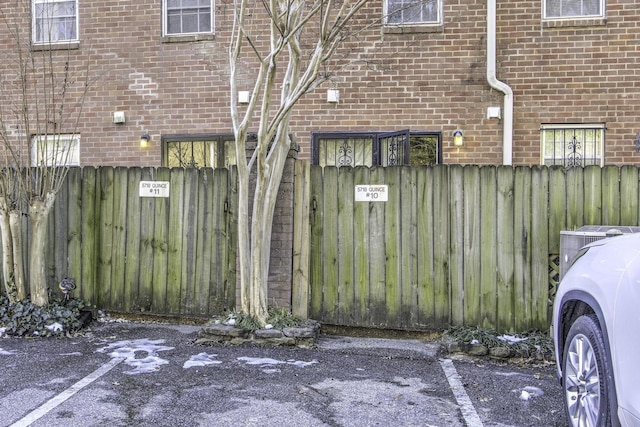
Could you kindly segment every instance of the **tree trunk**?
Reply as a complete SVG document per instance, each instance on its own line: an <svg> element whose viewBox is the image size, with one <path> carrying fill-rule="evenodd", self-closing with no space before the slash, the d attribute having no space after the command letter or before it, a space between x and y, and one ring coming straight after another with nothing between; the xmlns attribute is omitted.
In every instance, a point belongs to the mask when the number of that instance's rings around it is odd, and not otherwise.
<svg viewBox="0 0 640 427"><path fill-rule="evenodd" d="M6 293L10 303L15 303L18 299L18 294L14 280L13 265L13 245L11 236L9 215L4 208L0 210L0 230L2 241L2 267L4 282Z"/></svg>
<svg viewBox="0 0 640 427"><path fill-rule="evenodd" d="M26 285L26 276L23 263L23 238L21 222L22 220L20 211L12 210L9 214L9 232L12 245L11 252L12 250L11 263L12 261L11 271L13 275L12 279L16 289L18 300L26 299L28 295Z"/></svg>
<svg viewBox="0 0 640 427"><path fill-rule="evenodd" d="M45 259L46 255L47 221L48 214L52 207L56 196L55 192L50 192L45 195L45 200L36 200L31 202L29 210L32 230L29 257L29 263L31 302L38 306L44 306L48 304L48 296L45 265L47 264Z"/></svg>

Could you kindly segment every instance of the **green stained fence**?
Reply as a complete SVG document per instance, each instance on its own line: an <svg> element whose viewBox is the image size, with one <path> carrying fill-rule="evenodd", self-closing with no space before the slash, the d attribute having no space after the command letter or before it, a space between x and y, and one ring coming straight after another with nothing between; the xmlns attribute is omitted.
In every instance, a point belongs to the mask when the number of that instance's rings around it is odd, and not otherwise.
<svg viewBox="0 0 640 427"><path fill-rule="evenodd" d="M576 229L584 225L638 225L638 168L631 166L588 167L568 169L535 167L438 165L434 167L342 168L311 166L298 161L298 170L309 169L309 230L308 316L328 324L405 329L434 329L463 324L500 330L524 331L530 329L546 330L549 323L549 308L554 294L560 231ZM354 190L357 185L388 185L388 201L355 201Z"/></svg>
<svg viewBox="0 0 640 427"><path fill-rule="evenodd" d="M236 210L235 170L219 169L141 168L84 167L71 169L50 216L47 261L48 284L52 291L57 293L57 283L65 276L74 277L78 286L74 294L98 309L122 312L186 316L207 316L235 308L235 258L237 242L233 214ZM141 197L140 181L169 182L169 197Z"/></svg>

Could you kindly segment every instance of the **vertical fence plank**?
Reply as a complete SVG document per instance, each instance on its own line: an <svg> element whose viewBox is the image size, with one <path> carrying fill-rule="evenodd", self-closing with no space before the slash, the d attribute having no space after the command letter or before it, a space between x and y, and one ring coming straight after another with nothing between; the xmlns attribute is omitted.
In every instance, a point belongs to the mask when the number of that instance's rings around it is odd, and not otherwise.
<svg viewBox="0 0 640 427"><path fill-rule="evenodd" d="M593 165L585 167L583 175L584 201L584 220L581 224L593 225L602 224L602 195L603 197L601 167L596 165Z"/></svg>
<svg viewBox="0 0 640 427"><path fill-rule="evenodd" d="M338 259L339 255L338 244L338 220L335 214L338 210L338 168L325 168L324 175L324 189L325 193L323 209L324 213L323 217L324 221L323 250L325 261L323 268L323 295L322 312L326 319L337 324L339 299L338 290Z"/></svg>
<svg viewBox="0 0 640 427"><path fill-rule="evenodd" d="M78 167L69 168L66 191L68 191L68 211L67 215L68 227L68 258L63 265L67 265L67 269L64 273L59 273L58 277L62 278L66 275L75 279L78 289L81 285L82 269L82 193L82 169Z"/></svg>
<svg viewBox="0 0 640 427"><path fill-rule="evenodd" d="M516 331L522 331L527 329L527 323L530 318L532 309L531 256L532 250L531 219L532 215L531 192L531 169L527 167L517 167L514 174L514 217L513 230L514 252L514 280L513 287L514 327Z"/></svg>
<svg viewBox="0 0 640 427"><path fill-rule="evenodd" d="M567 225L568 229L576 229L584 224L584 169L575 167L565 171L566 179L567 209Z"/></svg>
<svg viewBox="0 0 640 427"><path fill-rule="evenodd" d="M417 286L417 298L418 310L416 324L419 328L435 328L436 321L435 316L435 298L434 294L435 284L434 261L435 257L434 250L434 228L440 225L434 223L434 168L424 166L417 169L415 207L416 205L416 221L417 225L416 236L416 252L417 274L416 282Z"/></svg>
<svg viewBox="0 0 640 427"><path fill-rule="evenodd" d="M312 166L311 171L311 180L310 184L311 190L310 198L311 202L310 259L310 300L309 313L312 319L322 319L323 279L323 268L325 261L323 250L324 220L324 190L323 169L319 166Z"/></svg>
<svg viewBox="0 0 640 427"><path fill-rule="evenodd" d="M449 255L450 277L451 320L454 325L463 325L465 321L465 283L464 279L465 257L465 235L464 212L465 204L464 200L466 195L464 186L465 182L465 172L469 170L460 165L452 165L449 167L450 189L450 211L451 215L450 230L450 251Z"/></svg>
<svg viewBox="0 0 640 427"><path fill-rule="evenodd" d="M178 314L180 310L181 297L183 254L183 246L185 238L183 227L184 217L185 169L173 168L170 171L170 188L167 245L167 268L166 309L169 314Z"/></svg>
<svg viewBox="0 0 640 427"><path fill-rule="evenodd" d="M309 318L309 285L310 223L310 161L296 161L294 168L294 196L293 245L292 314L296 317L304 319ZM357 316L358 311L354 310L354 316ZM360 323L358 318L356 322Z"/></svg>
<svg viewBox="0 0 640 427"><path fill-rule="evenodd" d="M497 297L498 279L496 274L497 258L497 239L499 226L497 216L497 186L496 167L490 166L485 166L480 169L480 205L478 213L480 217L480 246L481 255L479 281L480 291L480 314L479 325L486 328L492 328L497 324L498 312L498 301Z"/></svg>
<svg viewBox="0 0 640 427"><path fill-rule="evenodd" d="M620 218L621 224L628 225L640 225L639 220L639 214L640 204L638 203L639 199L639 184L638 167L630 165L624 165L620 171L620 197L621 201L620 214Z"/></svg>
<svg viewBox="0 0 640 427"><path fill-rule="evenodd" d="M451 324L451 303L449 287L450 286L449 263L450 243L450 196L449 173L449 166L443 166L435 169L433 175L434 199L434 239L433 243L434 253L434 275L433 279L434 289L435 325L440 326Z"/></svg>
<svg viewBox="0 0 640 427"><path fill-rule="evenodd" d="M531 207L532 215L531 234L532 238L531 273L532 302L530 328L541 330L546 329L549 312L549 287L548 283L549 261L549 246L548 223L549 201L549 183L548 168L534 167L532 171L531 184Z"/></svg>
<svg viewBox="0 0 640 427"><path fill-rule="evenodd" d="M97 204L99 199L98 180L97 182L98 174L97 169L90 167L84 167L82 171L82 240L81 244L82 250L82 267L81 280L79 284L79 296L84 300L90 303L95 308L98 302L97 293L97 268L98 246L99 214Z"/></svg>
<svg viewBox="0 0 640 427"><path fill-rule="evenodd" d="M124 294L124 310L128 312L140 312L139 290L140 284L139 280L141 268L145 269L149 269L150 263L142 266L141 234L142 230L141 222L143 217L141 216L143 200L139 194L139 184L141 180L142 172L141 168L131 168L127 171L126 218L126 237L125 250L126 262L124 268L123 286ZM153 218L146 216L143 221L149 221Z"/></svg>
<svg viewBox="0 0 640 427"><path fill-rule="evenodd" d="M417 230L416 199L417 195L416 180L416 169L404 165L400 171L400 194L398 206L400 210L400 242L402 249L400 286L401 284L401 307L400 311L401 321L400 328L413 328L418 319L417 288Z"/></svg>
<svg viewBox="0 0 640 427"><path fill-rule="evenodd" d="M354 202L354 174L352 168L338 168L337 202L337 218L338 222L337 227L338 238L337 257L337 292L338 302L336 315L340 324L349 325L353 325L354 293L354 226L353 222Z"/></svg>
<svg viewBox="0 0 640 427"><path fill-rule="evenodd" d="M104 167L99 170L98 184L99 182L99 219L100 223L99 232L99 239L100 249L98 252L98 299L97 297L98 304L107 309L111 309L111 292L112 280L111 276L112 270L113 242L113 221L114 189L113 183L114 175L114 169L111 167Z"/></svg>
<svg viewBox="0 0 640 427"><path fill-rule="evenodd" d="M387 202L370 202L377 205L382 205L384 210L384 232L381 237L385 247L386 270L385 273L385 297L387 316L384 322L388 325L398 325L400 321L401 305L401 271L402 245L400 237L400 229L399 225L401 220L400 215L399 201L400 185L400 167L390 167L384 169L385 175L384 181L376 182L372 182L372 185L385 183L388 185L389 193Z"/></svg>
<svg viewBox="0 0 640 427"><path fill-rule="evenodd" d="M358 325L370 324L370 283L371 279L370 274L370 248L372 244L371 239L371 229L369 213L370 209L370 204L366 202L359 202L354 205L353 221L354 223L354 275L355 279L354 322ZM360 166L355 168L354 185L366 185L370 184L369 168Z"/></svg>
<svg viewBox="0 0 640 427"><path fill-rule="evenodd" d="M212 246L213 235L212 218L212 202L213 168L204 168L200 170L197 182L198 199L195 208L199 221L199 228L194 237L196 250L194 270L195 277L194 304L193 312L197 315L206 315L209 311L209 296L211 292L211 273L213 261L212 256L213 247ZM226 264L220 268L226 268Z"/></svg>
<svg viewBox="0 0 640 427"><path fill-rule="evenodd" d="M560 254L559 241L560 232L567 229L566 210L567 212L567 196L566 177L562 168L558 167L549 168L549 182L548 237L550 242L549 250L550 254Z"/></svg>
<svg viewBox="0 0 640 427"><path fill-rule="evenodd" d="M621 200L620 197L620 169L616 166L605 166L602 170L602 220L604 224L611 225L620 225Z"/></svg>
<svg viewBox="0 0 640 427"><path fill-rule="evenodd" d="M140 198L140 238L139 253L140 267L138 283L137 302L131 304L141 312L151 312L154 305L154 277L155 265L154 256L156 240L155 242L154 231L158 220L156 210L156 199L149 197ZM144 168L140 174L141 181L148 181L155 180L155 169L149 168Z"/></svg>
<svg viewBox="0 0 640 427"><path fill-rule="evenodd" d="M464 272L463 277L463 303L464 315L463 322L467 325L478 325L481 321L481 280L482 275L481 260L481 253L484 249L482 243L481 201L480 170L477 165L465 166L463 186L464 190L463 213L464 232L463 263ZM492 248L486 248L488 252Z"/></svg>
<svg viewBox="0 0 640 427"><path fill-rule="evenodd" d="M218 202L216 211L223 215L219 222L219 232L216 232L216 244L217 256L221 261L219 269L223 269L223 274L216 286L219 297L215 306L210 305L210 312L214 306L226 310L235 308L236 302L236 270L238 221L237 217L238 207L237 187L238 177L237 167L233 166L227 171L214 169L215 187L220 189L217 198ZM226 270L221 266L227 265Z"/></svg>
<svg viewBox="0 0 640 427"><path fill-rule="evenodd" d="M181 263L180 282L181 283L178 302L178 312L191 315L196 313L195 304L195 277L197 257L196 247L197 241L196 235L202 231L201 217L197 209L198 203L198 193L199 169L193 168L186 168L184 173L181 227L182 242L180 246L180 259Z"/></svg>
<svg viewBox="0 0 640 427"><path fill-rule="evenodd" d="M153 266L152 289L152 298L151 311L159 313L168 313L167 302L168 266L168 253L169 213L169 200L166 198L154 198L155 206L155 210L153 242ZM160 168L156 170L155 181L170 181L170 169L166 168Z"/></svg>
<svg viewBox="0 0 640 427"><path fill-rule="evenodd" d="M113 182L113 202L112 225L112 253L111 257L112 261L111 281L110 306L112 310L121 311L125 310L127 295L125 288L126 233L127 227L127 213L128 169L123 167L118 167L114 169Z"/></svg>
<svg viewBox="0 0 640 427"><path fill-rule="evenodd" d="M514 205L513 168L502 166L497 169L497 220L499 225L497 242L498 258L497 269L498 273L497 290L498 312L497 328L503 330L513 330L514 308L514 220Z"/></svg>
<svg viewBox="0 0 640 427"><path fill-rule="evenodd" d="M386 327L388 320L388 314L386 301L387 273L388 266L386 262L385 219L385 203L369 203L370 247L369 246L370 260L370 303L371 325L375 327ZM370 175L370 180L369 184L383 184L387 182L385 175L386 169L379 167L371 168Z"/></svg>

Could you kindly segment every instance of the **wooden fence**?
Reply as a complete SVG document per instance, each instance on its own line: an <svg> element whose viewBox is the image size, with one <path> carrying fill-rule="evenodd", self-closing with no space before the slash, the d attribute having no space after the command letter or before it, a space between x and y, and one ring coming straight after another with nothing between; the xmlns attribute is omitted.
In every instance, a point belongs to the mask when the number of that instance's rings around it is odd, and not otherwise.
<svg viewBox="0 0 640 427"><path fill-rule="evenodd" d="M309 304L302 312L328 324L406 329L431 329L463 324L508 331L545 330L548 326L550 305L555 289L553 279L554 259L558 257L560 231L587 225L638 225L638 168L632 166L575 168L464 166L365 168L321 168L298 161L295 179L303 179L308 185L297 185L298 192L309 190L308 207L297 208L297 219L307 211L310 219L309 246L294 247L294 301L299 305ZM355 185L388 185L388 202L355 202ZM294 199L303 200L298 193Z"/></svg>
<svg viewBox="0 0 640 427"><path fill-rule="evenodd" d="M75 278L79 286L74 294L99 309L124 312L195 316L216 314L235 306L236 223L232 212L236 212L235 172L224 169L195 169L86 167L70 169L64 188L58 196L50 220L47 257L48 284L55 293L60 279L66 276ZM169 182L170 197L140 197L140 181Z"/></svg>

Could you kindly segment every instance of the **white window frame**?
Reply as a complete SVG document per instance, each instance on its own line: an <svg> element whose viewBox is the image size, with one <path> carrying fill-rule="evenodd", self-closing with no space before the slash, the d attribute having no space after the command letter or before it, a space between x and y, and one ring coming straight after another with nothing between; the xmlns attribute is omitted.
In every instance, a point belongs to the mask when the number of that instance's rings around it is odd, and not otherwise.
<svg viewBox="0 0 640 427"><path fill-rule="evenodd" d="M32 0L32 39L34 44L63 43L74 42L79 40L79 19L78 0ZM40 18L37 11L39 6L44 5L46 11L46 5L54 5L57 3L74 3L74 8L75 16L67 16L67 18L73 18L75 34L74 37L54 39L49 39L53 32L51 30L55 24L53 20L63 18L63 16ZM38 38L39 23L46 21L48 24L49 31L47 37ZM45 34L44 28L42 33Z"/></svg>
<svg viewBox="0 0 640 427"><path fill-rule="evenodd" d="M580 138L580 133L592 131L596 132L596 137L593 141L595 147L591 146L582 148L583 151L592 155L591 160L588 165L596 164L600 166L604 166L604 159L605 137L606 125L603 123L593 123L589 124L545 124L540 127L541 135L541 165L551 165L553 161L561 158L566 167L579 166L585 166L585 161L581 160L580 164L574 164L569 158L565 149L572 132L579 138L579 142L583 144L589 143L589 141L585 141ZM563 139L563 145L546 140L549 134L559 134L563 132L567 132ZM551 153L552 147L556 150Z"/></svg>
<svg viewBox="0 0 640 427"><path fill-rule="evenodd" d="M605 12L606 0L598 0L599 4L600 14L589 14L569 15L565 15L551 16L547 13L548 7L548 3L552 0L543 0L542 4L543 10L543 20L558 20L569 19L573 20L580 19L584 19L605 18ZM557 0L562 2L569 1L567 0ZM583 2L586 0L579 0Z"/></svg>
<svg viewBox="0 0 640 427"><path fill-rule="evenodd" d="M389 4L390 0L384 0L383 5L384 21L385 25L392 26L441 26L443 23L443 0L433 0L437 7L436 17L437 15L436 21L412 21L392 22L389 18L391 15ZM394 0L397 1L402 1L408 3L424 4L426 0Z"/></svg>
<svg viewBox="0 0 640 427"><path fill-rule="evenodd" d="M193 34L214 34L215 14L215 7L214 0L209 0L210 8L210 31L181 32L177 32L169 33L169 15L168 11L169 7L168 4L170 0L162 0L163 28L163 36L177 36Z"/></svg>
<svg viewBox="0 0 640 427"><path fill-rule="evenodd" d="M69 166L80 166L80 134L50 134L48 135L36 135L32 137L31 146L32 150L31 155L31 165L34 167Z"/></svg>

